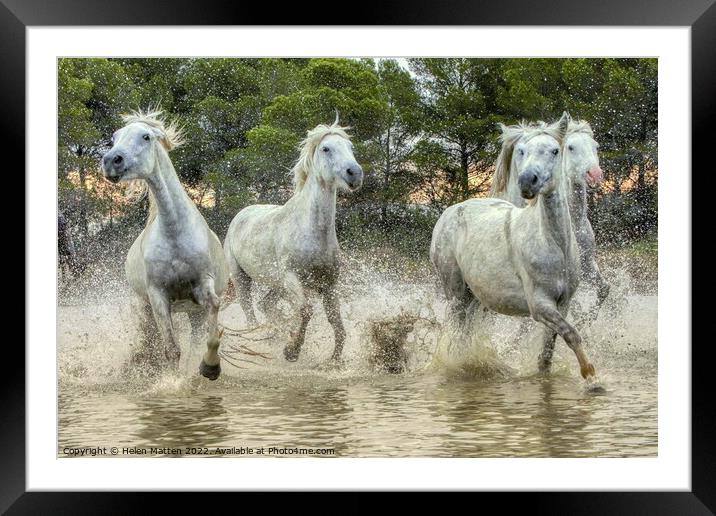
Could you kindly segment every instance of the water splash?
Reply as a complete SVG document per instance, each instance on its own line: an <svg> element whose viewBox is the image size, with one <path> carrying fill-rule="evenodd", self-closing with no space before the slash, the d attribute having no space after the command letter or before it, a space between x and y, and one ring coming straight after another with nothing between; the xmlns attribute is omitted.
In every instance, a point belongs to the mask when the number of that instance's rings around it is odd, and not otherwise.
<svg viewBox="0 0 716 516"><path fill-rule="evenodd" d="M252 349L272 355L274 359L242 364L247 369L237 369L223 361L221 378L232 379L277 375L282 378L309 374L327 378L348 378L385 374L385 369L375 368L376 328L394 331L393 322L412 317L417 321L402 342L407 374L423 372L491 381L506 380L534 375L541 342L537 322L482 312L470 322L470 332L459 332L449 320L447 307L431 270L428 265L408 279L401 278L399 265L394 262L389 266L350 256L340 287L343 316L347 332L342 366L334 367L328 362L333 346L333 332L318 300L314 300L314 315L308 327L306 341L298 363L289 363L282 359L282 350L287 341L286 332L267 333L268 339L248 343L239 336L224 335L221 340L228 345L248 344ZM58 320L58 362L60 381L67 384L113 388L128 381L122 372L137 332L129 310L129 292L120 277L112 277L105 269L99 268L94 278L86 279L61 295ZM586 351L594 363L603 385L608 385L608 371L629 361L656 362L657 336L657 296L630 270L617 264L606 271L613 288L597 319L580 328ZM174 317L177 339L183 350L177 377L160 375L155 384L132 379L134 390L155 389L182 392L197 386L178 379L198 378L197 369L205 348L201 342L192 345L188 320L183 313ZM579 376L574 355L558 336L551 375ZM246 328L246 322L236 302L220 313L220 321L233 328ZM575 305L590 306L596 296L587 288L579 288ZM272 326L285 329L290 319L283 319Z"/></svg>

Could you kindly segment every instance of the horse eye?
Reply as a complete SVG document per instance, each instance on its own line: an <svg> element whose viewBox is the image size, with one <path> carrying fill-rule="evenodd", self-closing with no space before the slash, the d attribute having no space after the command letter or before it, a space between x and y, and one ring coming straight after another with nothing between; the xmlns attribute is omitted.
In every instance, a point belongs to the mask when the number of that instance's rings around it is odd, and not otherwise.
<svg viewBox="0 0 716 516"><path fill-rule="evenodd" d="M559 150L557 149L553 149L552 154L556 156L558 154Z"/></svg>
<svg viewBox="0 0 716 516"><path fill-rule="evenodd" d="M568 150L573 151L574 149L575 148L571 145L569 145L568 148Z"/></svg>
<svg viewBox="0 0 716 516"><path fill-rule="evenodd" d="M519 149L518 151L521 157L522 156L524 155L524 151L523 149Z"/></svg>
<svg viewBox="0 0 716 516"><path fill-rule="evenodd" d="M149 134L145 134L144 133L143 138L145 141L149 141L150 139L150 138Z"/></svg>
<svg viewBox="0 0 716 516"><path fill-rule="evenodd" d="M323 147L322 150L324 152L330 152L330 149L327 147Z"/></svg>

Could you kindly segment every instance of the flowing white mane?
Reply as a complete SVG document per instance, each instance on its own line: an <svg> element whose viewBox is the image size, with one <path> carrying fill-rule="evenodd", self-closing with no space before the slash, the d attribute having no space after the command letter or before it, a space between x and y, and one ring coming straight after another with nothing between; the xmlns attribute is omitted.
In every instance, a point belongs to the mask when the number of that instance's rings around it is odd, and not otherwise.
<svg viewBox="0 0 716 516"><path fill-rule="evenodd" d="M133 123L143 123L151 127L159 130L163 135L160 140L163 146L169 151L184 144L184 131L175 120L168 121L163 115L163 111L158 108L154 108L145 111L141 109L120 115L126 125Z"/></svg>
<svg viewBox="0 0 716 516"><path fill-rule="evenodd" d="M313 129L308 131L306 137L299 146L300 152L299 158L292 169L295 192L301 191L313 167L313 158L315 151L323 139L329 135L337 135L346 139L350 139L350 135L347 132L351 127L339 126L338 119L331 125L320 124Z"/></svg>

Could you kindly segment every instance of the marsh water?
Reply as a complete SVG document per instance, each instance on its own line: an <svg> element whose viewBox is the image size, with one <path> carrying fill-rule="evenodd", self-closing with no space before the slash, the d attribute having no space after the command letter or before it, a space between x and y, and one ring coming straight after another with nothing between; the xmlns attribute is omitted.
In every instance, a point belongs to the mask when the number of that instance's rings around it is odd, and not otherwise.
<svg viewBox="0 0 716 516"><path fill-rule="evenodd" d="M589 388L580 377L573 353L558 338L552 372L548 376L535 373L539 343L532 330L520 333L520 320L487 315L477 322L470 340L455 347L455 334L446 330L444 302L433 281L400 284L386 276L344 286L343 313L349 335L340 368L328 364L333 344L330 327L319 309L310 324L300 360L290 364L282 358L283 337L274 330L260 330L251 341L237 335L223 335L222 346L245 344L274 357L268 360L236 354L255 363L237 362L241 370L224 361L222 376L212 383L196 373L205 346L192 344L185 315L175 317L183 352L179 370L147 378L121 374L134 337L126 292L119 279L93 292L61 298L58 310L59 416L58 457L67 457L96 448L118 449L117 457L166 456L293 457L311 455L338 457L649 457L657 456L657 295L623 270L611 271L612 295L597 319L582 329L586 350L597 369L599 389ZM404 342L408 368L402 375L383 372L372 359L371 324L410 313L421 316ZM240 328L245 322L237 304L221 312L220 319L227 327ZM591 302L588 291L581 296L583 305Z"/></svg>

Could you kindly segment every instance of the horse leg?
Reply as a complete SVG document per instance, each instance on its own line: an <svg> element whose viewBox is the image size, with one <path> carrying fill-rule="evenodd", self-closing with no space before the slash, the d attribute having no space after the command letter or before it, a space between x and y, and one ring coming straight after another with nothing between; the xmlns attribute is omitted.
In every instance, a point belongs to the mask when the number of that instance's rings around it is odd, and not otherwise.
<svg viewBox="0 0 716 516"><path fill-rule="evenodd" d="M346 335L340 311L340 302L334 287L332 287L323 293L323 305L329 322L333 328L335 337L335 346L332 356L332 360L336 361L340 360Z"/></svg>
<svg viewBox="0 0 716 516"><path fill-rule="evenodd" d="M208 326L208 331L207 350L204 355L200 364L199 371L203 376L211 380L216 380L221 374L220 359L218 352L220 341L221 332L219 331L218 316L220 305L220 300L216 293L213 278L206 278L193 291L194 296L198 303L206 309Z"/></svg>
<svg viewBox="0 0 716 516"><path fill-rule="evenodd" d="M140 367L143 368L149 366L156 367L159 363L157 355L156 343L158 334L158 330L150 304L142 299L136 297L132 299L131 306L132 315L137 324L138 330L138 339L131 345L130 357L125 367L128 373L130 368Z"/></svg>
<svg viewBox="0 0 716 516"><path fill-rule="evenodd" d="M261 299L258 303L258 306L261 312L268 318L275 314L276 308L276 304L279 300L281 291L277 288L270 288L268 291Z"/></svg>
<svg viewBox="0 0 716 516"><path fill-rule="evenodd" d="M541 329L542 333L543 346L538 358L538 371L543 374L547 373L550 371L552 363L552 359L555 346L555 342L557 334L548 327L545 326Z"/></svg>
<svg viewBox="0 0 716 516"><path fill-rule="evenodd" d="M188 316L191 328L191 334L192 346L193 346L199 343L203 329L203 325L206 319L206 313L203 311L197 311L195 312L189 312Z"/></svg>
<svg viewBox="0 0 716 516"><path fill-rule="evenodd" d="M595 370L583 350L581 337L577 332L564 318L560 310L558 310L554 302L544 301L536 306L533 312L533 317L547 326L549 330L560 335L575 354L580 366L581 375L586 379L595 375ZM566 313L566 305L562 307Z"/></svg>
<svg viewBox="0 0 716 516"><path fill-rule="evenodd" d="M180 348L176 342L174 335L173 324L171 314L171 306L167 295L155 287L153 287L148 290L148 295L154 317L162 340L164 353L172 368L177 370L181 352Z"/></svg>
<svg viewBox="0 0 716 516"><path fill-rule="evenodd" d="M443 267L440 273L441 280L449 305L450 313L456 322L459 328L463 328L471 305L475 298L465 282L461 272L456 262L448 266Z"/></svg>
<svg viewBox="0 0 716 516"><path fill-rule="evenodd" d="M259 325L254 311L251 292L252 280L250 276L243 271L236 263L231 272L232 280L238 295L240 304L246 318L247 325L250 327L255 327Z"/></svg>
<svg viewBox="0 0 716 516"><path fill-rule="evenodd" d="M610 285L608 284L603 276L593 255L583 262L583 275L588 282L596 287L597 291L597 301L595 306L589 311L589 317L591 321L595 320L600 310L610 291Z"/></svg>
<svg viewBox="0 0 716 516"><path fill-rule="evenodd" d="M292 273L288 273L284 281L284 289L295 306L299 306L300 322L299 327L297 332L292 332L291 337L292 343L287 344L284 349L284 355L287 360L293 362L297 360L302 346L304 342L306 328L313 312L312 306L306 298L300 281L296 275Z"/></svg>

